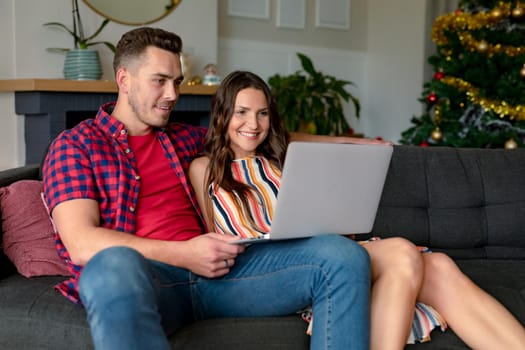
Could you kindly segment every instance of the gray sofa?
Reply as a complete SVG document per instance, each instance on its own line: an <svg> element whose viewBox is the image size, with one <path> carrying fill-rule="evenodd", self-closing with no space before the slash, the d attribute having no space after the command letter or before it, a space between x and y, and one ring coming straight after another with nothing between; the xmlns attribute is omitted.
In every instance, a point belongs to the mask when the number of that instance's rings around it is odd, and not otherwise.
<svg viewBox="0 0 525 350"><path fill-rule="evenodd" d="M483 288L503 303L525 325L525 149L507 150L432 148L422 148L411 146L396 146L394 152L374 227L373 234L383 236L405 236L417 244L428 246L435 251L444 251L454 258L464 272ZM84 312L81 308L74 306L53 291L53 285L64 277L46 277L26 278L19 275L4 255L0 254L0 349L88 349L92 347ZM171 336L175 349L308 349L309 340L305 333L305 323L295 314L286 317L206 320L189 326ZM408 350L421 349L468 349L450 329L443 333L437 330L432 333L432 342L407 346ZM13 169L0 172L0 187L24 178L38 179L38 166Z"/></svg>

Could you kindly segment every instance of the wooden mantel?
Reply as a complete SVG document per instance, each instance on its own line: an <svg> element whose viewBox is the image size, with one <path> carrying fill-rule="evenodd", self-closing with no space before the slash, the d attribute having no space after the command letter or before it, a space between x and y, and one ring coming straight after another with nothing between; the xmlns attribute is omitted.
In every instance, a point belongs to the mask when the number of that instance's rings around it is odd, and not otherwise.
<svg viewBox="0 0 525 350"><path fill-rule="evenodd" d="M0 92L36 91L46 92L80 92L87 93L91 92L100 93L117 93L117 87L115 81L105 80L84 80L44 79L31 79L16 79L0 80ZM181 85L181 94L186 95L213 95L218 86L198 85Z"/></svg>
<svg viewBox="0 0 525 350"><path fill-rule="evenodd" d="M69 128L84 119L94 117L100 105L117 99L117 87L115 81L81 81L58 79L12 79L8 80L0 80L0 93L14 93L15 101L15 114L24 115L26 156L26 164L39 163L50 141L56 137L62 130ZM212 97L218 86L196 85L181 85L179 100L172 113L173 120L204 126L208 125Z"/></svg>

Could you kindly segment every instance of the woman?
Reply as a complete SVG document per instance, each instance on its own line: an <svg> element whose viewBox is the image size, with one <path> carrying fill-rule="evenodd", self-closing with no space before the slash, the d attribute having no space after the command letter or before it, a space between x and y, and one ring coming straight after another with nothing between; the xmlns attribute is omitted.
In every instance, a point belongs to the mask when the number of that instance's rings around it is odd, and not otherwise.
<svg viewBox="0 0 525 350"><path fill-rule="evenodd" d="M378 141L360 139L293 134L289 137L284 128L268 86L261 78L250 72L236 71L227 76L222 82L213 100L211 122L206 141L206 155L195 160L191 165L189 173L208 228L224 234L232 234L241 237L259 235L268 232L271 222L271 209L276 198L286 149L290 140L366 143L373 143ZM433 326L446 327L441 315L458 336L471 348L482 349L512 349L525 348L525 329L502 305L468 279L448 256L440 253L421 254L419 248L403 238L390 238L363 243L371 258L372 274L371 309L371 349L402 349L407 341L427 341ZM424 326L425 322L437 320L422 334L411 334L411 329ZM414 308L417 301L425 304L418 304L419 310L426 311L423 319L414 318Z"/></svg>

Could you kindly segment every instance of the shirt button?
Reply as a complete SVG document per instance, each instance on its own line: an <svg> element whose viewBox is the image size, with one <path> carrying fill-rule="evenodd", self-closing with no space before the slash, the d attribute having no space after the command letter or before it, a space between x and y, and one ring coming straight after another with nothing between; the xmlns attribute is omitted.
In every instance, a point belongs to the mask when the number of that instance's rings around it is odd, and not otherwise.
<svg viewBox="0 0 525 350"><path fill-rule="evenodd" d="M129 209L131 212L135 212L135 207L131 206L130 205Z"/></svg>
<svg viewBox="0 0 525 350"><path fill-rule="evenodd" d="M138 175L136 175L135 178L136 180L140 180L140 176Z"/></svg>
<svg viewBox="0 0 525 350"><path fill-rule="evenodd" d="M126 130L124 129L119 132L123 135L126 133Z"/></svg>
<svg viewBox="0 0 525 350"><path fill-rule="evenodd" d="M125 151L125 153L129 154L131 151L130 147L129 149L128 147Z"/></svg>

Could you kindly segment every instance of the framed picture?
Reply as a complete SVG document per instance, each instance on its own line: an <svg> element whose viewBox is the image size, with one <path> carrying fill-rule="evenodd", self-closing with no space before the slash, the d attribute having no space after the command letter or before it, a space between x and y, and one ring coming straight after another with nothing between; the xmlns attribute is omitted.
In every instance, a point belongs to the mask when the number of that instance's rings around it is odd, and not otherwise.
<svg viewBox="0 0 525 350"><path fill-rule="evenodd" d="M306 13L305 6L306 8L305 0L277 0L277 8L276 23L277 27L285 28L300 29L305 29L305 17Z"/></svg>
<svg viewBox="0 0 525 350"><path fill-rule="evenodd" d="M228 15L233 16L253 18L262 19L270 19L270 0L228 0Z"/></svg>
<svg viewBox="0 0 525 350"><path fill-rule="evenodd" d="M316 27L346 30L350 29L350 0L316 0Z"/></svg>

